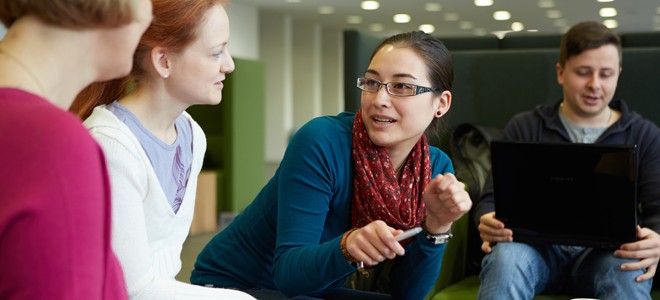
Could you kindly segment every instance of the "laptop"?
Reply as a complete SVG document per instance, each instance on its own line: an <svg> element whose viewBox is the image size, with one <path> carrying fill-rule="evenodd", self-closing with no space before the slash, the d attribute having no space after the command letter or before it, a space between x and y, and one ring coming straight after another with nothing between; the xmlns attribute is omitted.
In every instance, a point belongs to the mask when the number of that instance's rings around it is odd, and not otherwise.
<svg viewBox="0 0 660 300"><path fill-rule="evenodd" d="M562 143L547 143L492 141L491 148L492 170L496 218L504 222L506 227L512 229L514 241L533 243L546 243L607 248L618 247L622 244L636 241L637 209L636 193L637 181L636 145L609 145Z"/></svg>

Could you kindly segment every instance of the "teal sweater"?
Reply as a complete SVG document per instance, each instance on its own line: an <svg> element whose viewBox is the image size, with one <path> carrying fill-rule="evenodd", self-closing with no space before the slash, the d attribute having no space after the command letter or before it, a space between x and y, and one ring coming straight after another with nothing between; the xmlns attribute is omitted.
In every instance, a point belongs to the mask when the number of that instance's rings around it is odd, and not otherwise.
<svg viewBox="0 0 660 300"><path fill-rule="evenodd" d="M351 154L353 113L343 113L338 115L315 118L306 124L298 131L289 144L280 166L274 175L249 206L230 225L211 240L199 255L191 279L191 283L243 289L252 288L261 288L278 290L289 296L300 295L320 295L326 291L342 287L348 276L357 270L342 255L339 244L342 234L351 228L351 208L354 166ZM390 276L390 290L395 299L421 299L429 292L439 274L444 245L432 245L420 233L406 248L406 255L395 259ZM431 164L434 175L454 171L451 162L446 154L434 147L430 147Z"/></svg>

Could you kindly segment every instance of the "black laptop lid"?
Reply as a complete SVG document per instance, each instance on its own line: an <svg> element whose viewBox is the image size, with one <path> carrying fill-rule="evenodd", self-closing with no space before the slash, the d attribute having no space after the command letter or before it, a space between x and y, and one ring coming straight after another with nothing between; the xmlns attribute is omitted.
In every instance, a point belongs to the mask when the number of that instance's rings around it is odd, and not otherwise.
<svg viewBox="0 0 660 300"><path fill-rule="evenodd" d="M492 166L496 217L505 223L506 227L512 229L514 241L551 243L595 247L617 247L621 244L636 241L637 208L636 199L637 174L636 167L636 147L588 144L563 143L559 144L494 141L491 144Z"/></svg>

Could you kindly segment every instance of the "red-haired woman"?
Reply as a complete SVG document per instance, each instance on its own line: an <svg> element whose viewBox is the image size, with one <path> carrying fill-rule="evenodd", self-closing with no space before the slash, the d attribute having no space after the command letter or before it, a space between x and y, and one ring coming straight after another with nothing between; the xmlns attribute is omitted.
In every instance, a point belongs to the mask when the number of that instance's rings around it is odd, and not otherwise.
<svg viewBox="0 0 660 300"><path fill-rule="evenodd" d="M217 104L222 100L223 79L234 70L234 63L227 49L229 38L229 24L223 0L153 0L153 22L141 39L134 57L134 68L128 77L110 82L95 84L81 94L79 98L81 104L74 109L80 116L86 116L93 107L91 114L84 123L103 148L108 161L113 197L113 232L112 245L123 267L130 297L136 299L253 299L240 291L201 287L176 281L175 277L181 269L180 254L192 221L197 181L206 147L205 136L201 128L185 111L189 106L199 104ZM81 105L89 102L87 99L96 99L98 107Z"/></svg>

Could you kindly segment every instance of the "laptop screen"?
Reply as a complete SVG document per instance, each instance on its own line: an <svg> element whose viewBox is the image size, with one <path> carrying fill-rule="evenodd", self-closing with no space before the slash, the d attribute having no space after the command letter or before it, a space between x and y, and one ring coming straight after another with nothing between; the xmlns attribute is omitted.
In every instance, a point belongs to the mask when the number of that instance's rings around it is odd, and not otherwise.
<svg viewBox="0 0 660 300"><path fill-rule="evenodd" d="M632 146L564 143L558 144L519 142L492 141L491 149L496 218L504 222L506 227L513 229L513 241L550 243L596 247L617 247L621 244L636 241L637 210L636 197L636 147Z"/></svg>

